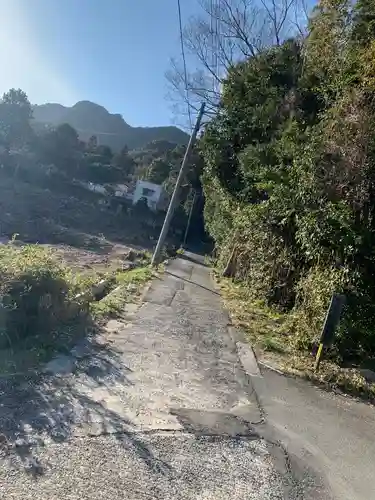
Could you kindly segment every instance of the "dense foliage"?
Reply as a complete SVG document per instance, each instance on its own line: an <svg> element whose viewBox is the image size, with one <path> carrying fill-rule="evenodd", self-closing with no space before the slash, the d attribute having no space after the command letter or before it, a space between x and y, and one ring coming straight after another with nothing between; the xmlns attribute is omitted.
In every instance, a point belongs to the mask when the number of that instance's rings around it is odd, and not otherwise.
<svg viewBox="0 0 375 500"><path fill-rule="evenodd" d="M349 0L321 0L311 17L305 39L286 40L282 45L261 52L231 69L224 84L219 112L206 129L200 145L206 163L203 178L206 201L205 210L206 226L215 240L219 262L224 265L236 246L236 277L245 281L256 296L287 311L290 316L289 340L298 348L310 348L319 333L332 292L344 292L347 296L347 304L334 352L343 358L375 355L375 288L373 284L375 269L375 100L375 4L370 0L358 0L354 7Z"/></svg>

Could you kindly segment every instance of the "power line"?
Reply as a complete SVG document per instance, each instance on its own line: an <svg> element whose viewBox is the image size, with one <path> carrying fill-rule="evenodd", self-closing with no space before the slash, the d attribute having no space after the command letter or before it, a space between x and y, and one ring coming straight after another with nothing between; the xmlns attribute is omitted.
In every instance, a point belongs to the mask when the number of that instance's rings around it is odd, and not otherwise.
<svg viewBox="0 0 375 500"><path fill-rule="evenodd" d="M210 20L210 34L211 54L210 67L212 74L212 89L215 94L218 89L218 82L220 66L219 58L220 42L219 38L220 34L219 34L221 23L221 4L220 0L210 0L210 8L209 12Z"/></svg>
<svg viewBox="0 0 375 500"><path fill-rule="evenodd" d="M189 97L189 93L187 79L187 71L185 51L183 35L182 19L181 8L181 4L180 0L177 0L178 6L179 26L180 36L181 52L183 60L184 76L184 80L186 96L187 101L188 115L189 119L190 129L192 129L192 121L191 114Z"/></svg>
<svg viewBox="0 0 375 500"><path fill-rule="evenodd" d="M220 59L219 61L220 41L221 21L222 9L221 0L213 0L214 4L214 8L213 13L215 21L214 24L214 35L213 37L214 41L213 45L214 57L214 62L213 69L215 73L216 77L214 79L214 91L217 92L218 90L219 84L218 80L220 71Z"/></svg>
<svg viewBox="0 0 375 500"><path fill-rule="evenodd" d="M211 40L210 38L211 48L211 58L210 62L211 66L211 70L214 66L214 24L213 20L214 8L214 0L210 0L210 8L209 12L210 20L210 34ZM213 75L212 77L212 89L214 92L215 88L215 81Z"/></svg>
<svg viewBox="0 0 375 500"><path fill-rule="evenodd" d="M222 7L221 0L216 0L217 15L216 22L216 73L219 79L220 77L220 69L221 71L219 53L220 48L221 26L221 21ZM220 86L219 82L217 82L217 87L219 88Z"/></svg>

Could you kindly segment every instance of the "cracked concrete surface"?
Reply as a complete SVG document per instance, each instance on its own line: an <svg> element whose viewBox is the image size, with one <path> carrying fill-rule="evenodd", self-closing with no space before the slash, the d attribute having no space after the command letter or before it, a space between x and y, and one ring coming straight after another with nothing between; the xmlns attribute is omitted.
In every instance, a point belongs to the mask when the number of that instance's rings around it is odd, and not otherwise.
<svg viewBox="0 0 375 500"><path fill-rule="evenodd" d="M321 479L316 477L313 470L293 461L274 435L268 432L250 382L239 360L235 344L228 332L228 317L221 307L220 298L214 289L207 268L178 258L171 263L163 277L154 281L144 297L144 303L129 323L111 322L101 340L89 339L84 349L77 349L73 372L57 375L41 375L30 378L18 377L0 381L0 428L3 437L0 441L0 485L3 498L16 499L144 499L265 499L330 498ZM312 485L304 492L304 483Z"/></svg>

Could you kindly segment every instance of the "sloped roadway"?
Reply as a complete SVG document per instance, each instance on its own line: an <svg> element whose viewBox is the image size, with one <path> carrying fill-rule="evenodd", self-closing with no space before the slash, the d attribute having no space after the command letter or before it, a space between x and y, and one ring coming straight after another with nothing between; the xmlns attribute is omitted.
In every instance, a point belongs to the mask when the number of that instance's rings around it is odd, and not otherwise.
<svg viewBox="0 0 375 500"><path fill-rule="evenodd" d="M199 263L179 259L172 261L163 277L154 281L145 296L143 305L131 320L111 321L103 336L89 340L77 351L73 370L59 375L43 375L26 378L21 376L0 381L0 485L1 499L107 499L258 499L338 499L322 465L311 459L311 450L305 451L300 441L298 446L286 446L294 432L286 428L294 413L281 412L274 394L270 393L266 400L262 387L263 381L250 355L228 327L228 317L221 307L220 297L214 289L207 269ZM243 364L238 356L240 345Z"/></svg>

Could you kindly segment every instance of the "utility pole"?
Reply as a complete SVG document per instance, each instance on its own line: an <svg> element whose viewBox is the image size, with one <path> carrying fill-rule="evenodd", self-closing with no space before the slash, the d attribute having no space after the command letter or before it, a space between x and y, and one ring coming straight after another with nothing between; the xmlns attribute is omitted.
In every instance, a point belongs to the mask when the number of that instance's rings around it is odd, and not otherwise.
<svg viewBox="0 0 375 500"><path fill-rule="evenodd" d="M162 250L176 206L177 207L179 191L185 172L192 149L194 145L201 122L205 107L205 103L202 103L195 126L190 138L183 160L173 193L158 241L152 258L151 265L155 266L159 264Z"/></svg>

